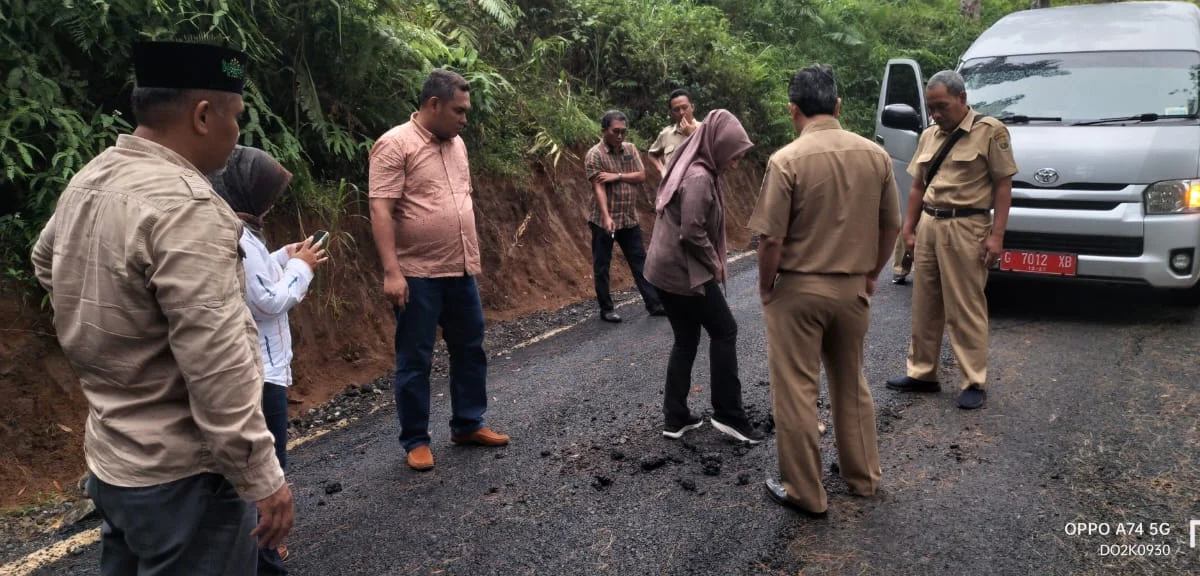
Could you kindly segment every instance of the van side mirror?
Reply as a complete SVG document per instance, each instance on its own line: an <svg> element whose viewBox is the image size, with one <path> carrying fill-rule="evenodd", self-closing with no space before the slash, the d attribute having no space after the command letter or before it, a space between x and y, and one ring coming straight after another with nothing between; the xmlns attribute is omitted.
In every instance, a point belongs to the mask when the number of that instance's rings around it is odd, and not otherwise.
<svg viewBox="0 0 1200 576"><path fill-rule="evenodd" d="M884 107L882 114L882 124L886 127L894 129L910 131L918 133L922 130L920 114L908 104L892 104Z"/></svg>

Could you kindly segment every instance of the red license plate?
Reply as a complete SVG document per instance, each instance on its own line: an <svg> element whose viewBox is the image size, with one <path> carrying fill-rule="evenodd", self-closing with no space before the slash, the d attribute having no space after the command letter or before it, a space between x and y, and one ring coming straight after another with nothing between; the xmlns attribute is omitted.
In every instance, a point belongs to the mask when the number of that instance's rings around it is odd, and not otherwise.
<svg viewBox="0 0 1200 576"><path fill-rule="evenodd" d="M1003 271L1068 276L1076 275L1077 257L1071 254L1004 250L999 267Z"/></svg>

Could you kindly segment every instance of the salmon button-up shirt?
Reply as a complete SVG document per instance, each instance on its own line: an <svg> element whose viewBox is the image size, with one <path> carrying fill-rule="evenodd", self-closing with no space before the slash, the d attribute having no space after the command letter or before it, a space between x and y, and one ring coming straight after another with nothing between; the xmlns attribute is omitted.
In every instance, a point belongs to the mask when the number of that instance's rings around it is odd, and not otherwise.
<svg viewBox="0 0 1200 576"><path fill-rule="evenodd" d="M461 137L442 140L419 124L414 113L410 121L388 131L373 146L369 159L369 197L397 199L392 214L395 226L396 248L401 273L407 277L431 278L481 274L481 263L471 195L472 190L467 151Z"/></svg>

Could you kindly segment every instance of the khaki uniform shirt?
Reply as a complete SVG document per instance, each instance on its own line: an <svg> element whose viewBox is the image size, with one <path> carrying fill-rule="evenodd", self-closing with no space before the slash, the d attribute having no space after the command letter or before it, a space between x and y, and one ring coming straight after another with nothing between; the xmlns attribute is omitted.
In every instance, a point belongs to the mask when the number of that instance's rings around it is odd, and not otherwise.
<svg viewBox="0 0 1200 576"><path fill-rule="evenodd" d="M397 199L393 213L396 240L395 244L401 273L408 277L431 278L481 274L481 262L471 194L472 190L467 151L461 136L444 142L419 124L414 113L410 121L387 132L373 146L369 159L369 197Z"/></svg>
<svg viewBox="0 0 1200 576"><path fill-rule="evenodd" d="M899 229L899 206L891 160L885 151L873 142L841 128L836 119L819 120L807 126L796 140L772 155L749 227L766 236L784 239L780 271L796 273L864 275L872 272L876 265L880 229Z"/></svg>
<svg viewBox="0 0 1200 576"><path fill-rule="evenodd" d="M976 112L971 109L957 129L968 131L954 146L944 160L932 182L928 182L923 200L925 205L940 208L994 208L994 181L1015 175L1018 171L1012 152L1008 130L1001 121L985 116L975 123ZM914 158L908 168L908 172L916 182L924 183L925 171L949 135L935 124L922 132Z"/></svg>
<svg viewBox="0 0 1200 576"><path fill-rule="evenodd" d="M242 223L187 160L161 145L126 134L79 171L66 188L33 251L36 277L51 296L58 339L90 405L83 444L88 467L101 481L120 487L148 487L204 473L222 474L249 500L258 501L275 493L285 482L261 408L263 372L256 327L244 299L244 272L238 256Z"/></svg>
<svg viewBox="0 0 1200 576"><path fill-rule="evenodd" d="M661 158L664 169L668 166L675 153L679 147L688 137L680 129L678 124L674 124L664 128L660 133L647 151L649 155ZM696 120L697 129L703 123Z"/></svg>

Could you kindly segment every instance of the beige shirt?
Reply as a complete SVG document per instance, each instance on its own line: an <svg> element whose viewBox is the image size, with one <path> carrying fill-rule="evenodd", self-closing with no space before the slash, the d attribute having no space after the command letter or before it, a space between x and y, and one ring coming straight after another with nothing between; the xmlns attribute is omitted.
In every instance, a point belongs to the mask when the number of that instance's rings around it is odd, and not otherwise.
<svg viewBox="0 0 1200 576"><path fill-rule="evenodd" d="M846 130L835 119L823 119L808 125L796 140L772 155L749 227L763 235L784 239L780 271L813 274L868 274L876 267L880 229L898 229L900 225L898 200L891 160L885 151L873 142Z"/></svg>
<svg viewBox="0 0 1200 576"><path fill-rule="evenodd" d="M719 254L716 247L724 233L725 219L724 205L718 194L714 177L704 167L694 165L682 181L678 189L656 220L644 269L644 277L657 288L678 295L704 294L704 284L716 277L716 273L724 266L725 254Z"/></svg>
<svg viewBox="0 0 1200 576"><path fill-rule="evenodd" d="M123 487L147 487L210 472L222 474L249 500L258 501L275 493L285 482L261 408L263 372L257 344L257 329L244 300L244 272L239 260L240 221L187 160L163 146L129 135L125 135L81 169L66 188L34 248L33 262L39 282L50 292L58 338L90 404L83 447L89 469L105 483Z"/></svg>
<svg viewBox="0 0 1200 576"><path fill-rule="evenodd" d="M680 129L678 124L674 124L664 128L657 137L647 152L651 156L659 157L664 167L668 166L675 153L679 147L688 137ZM696 121L697 128L703 123L699 121Z"/></svg>
<svg viewBox="0 0 1200 576"><path fill-rule="evenodd" d="M377 140L369 156L369 197L396 199L393 215L400 272L407 277L431 278L481 274L481 263L471 195L472 189L467 152L463 139L442 140L417 123L415 112L410 121L390 130Z"/></svg>
<svg viewBox="0 0 1200 576"><path fill-rule="evenodd" d="M995 181L1015 175L1018 171L1011 148L1008 129L1001 121L986 116L975 122L976 112L971 109L958 128L969 131L953 147L939 168L932 182L928 183L923 201L928 206L943 208L974 208L989 209L993 207ZM913 161L908 168L908 173L913 176L915 182L924 182L925 171L949 135L935 124L922 133Z"/></svg>

